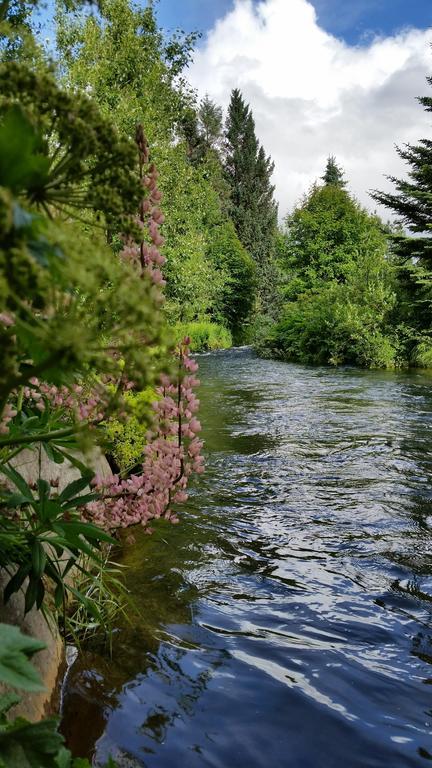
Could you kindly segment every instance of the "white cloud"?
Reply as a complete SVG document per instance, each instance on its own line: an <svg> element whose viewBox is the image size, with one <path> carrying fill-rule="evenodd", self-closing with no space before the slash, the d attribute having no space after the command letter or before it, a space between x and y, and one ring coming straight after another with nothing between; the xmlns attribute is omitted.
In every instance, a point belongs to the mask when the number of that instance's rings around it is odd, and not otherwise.
<svg viewBox="0 0 432 768"><path fill-rule="evenodd" d="M416 95L432 94L424 78L431 70L432 59L429 44L432 40L432 30L406 30L392 37L374 39L367 46L351 47L318 26L314 7L306 0L262 0L257 4L249 0L236 0L235 7L210 30L190 69L191 81L200 94L209 93L212 98L226 107L233 87L239 87L253 111L258 137L275 162L274 180L281 214L285 214L316 179L322 174L327 156L334 153L345 169L351 191L368 207L375 207L367 192L372 188L390 188L383 174L402 175L405 167L396 154L394 145L432 135L430 119L416 100Z"/></svg>

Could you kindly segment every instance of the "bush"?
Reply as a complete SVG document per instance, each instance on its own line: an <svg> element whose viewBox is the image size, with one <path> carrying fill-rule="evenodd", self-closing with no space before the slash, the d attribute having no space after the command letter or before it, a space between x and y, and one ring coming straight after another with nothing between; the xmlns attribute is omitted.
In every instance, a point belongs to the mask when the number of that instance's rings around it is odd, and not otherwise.
<svg viewBox="0 0 432 768"><path fill-rule="evenodd" d="M127 420L111 419L105 425L105 433L106 439L109 444L109 452L120 470L124 472L130 470L142 460L143 453L146 442L146 436L153 411L152 405L158 398L155 389L148 387L139 393L129 392L124 395L124 399L127 410Z"/></svg>
<svg viewBox="0 0 432 768"><path fill-rule="evenodd" d="M412 355L411 362L415 367L424 368L432 368L432 340L428 339L421 342L414 348Z"/></svg>
<svg viewBox="0 0 432 768"><path fill-rule="evenodd" d="M310 291L300 296L297 301L288 303L285 307L280 322L273 326L257 346L258 351L262 354L273 354L280 358L302 363L332 365L351 364L369 368L390 368L396 366L397 350L395 341L388 332L384 321L387 307L390 302L391 297L385 293L372 301L370 295L367 301L354 300L352 294L352 286L333 282L317 293Z"/></svg>
<svg viewBox="0 0 432 768"><path fill-rule="evenodd" d="M192 352L202 352L220 349L225 349L232 346L232 337L230 331L223 326L210 321L203 320L187 323L177 324L174 329L175 335L178 341L188 335L191 341L190 347Z"/></svg>

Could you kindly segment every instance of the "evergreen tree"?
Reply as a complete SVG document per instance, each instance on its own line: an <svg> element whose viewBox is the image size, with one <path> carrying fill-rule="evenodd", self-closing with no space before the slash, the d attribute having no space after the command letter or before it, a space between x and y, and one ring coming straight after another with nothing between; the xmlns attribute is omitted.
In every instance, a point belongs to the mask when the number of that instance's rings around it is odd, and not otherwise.
<svg viewBox="0 0 432 768"><path fill-rule="evenodd" d="M356 263L368 253L379 253L383 255L386 250L386 239L381 221L375 216L371 215L345 190L333 185L315 186L286 220L285 251L282 263L287 275L286 298L295 299L307 289L319 290L323 283L335 280L342 283L347 281Z"/></svg>
<svg viewBox="0 0 432 768"><path fill-rule="evenodd" d="M334 156L328 156L327 163L324 175L321 177L323 181L326 186L335 186L343 189L346 185L346 181L344 180L344 176L343 171L340 166L337 165L336 160Z"/></svg>
<svg viewBox="0 0 432 768"><path fill-rule="evenodd" d="M225 134L226 138L225 172L231 193L231 216L240 240L255 260L258 270L258 290L261 301L261 308L265 313L274 308L274 301L276 290L276 271L274 267L274 254L277 225L277 205L274 199L274 186L270 183L274 166L256 137L254 120L250 108L245 103L239 90L234 88L231 95Z"/></svg>
<svg viewBox="0 0 432 768"><path fill-rule="evenodd" d="M401 288L400 304L402 321L421 331L432 332L432 239L430 235L432 228L432 139L421 139L417 145L408 144L396 149L400 157L410 165L407 179L388 177L397 189L394 193L387 193L376 190L371 194L374 200L396 213L399 219L400 229L391 235L393 250L398 268L399 281ZM426 96L418 99L427 112L432 112L432 97ZM428 77L427 81L432 86L432 77Z"/></svg>

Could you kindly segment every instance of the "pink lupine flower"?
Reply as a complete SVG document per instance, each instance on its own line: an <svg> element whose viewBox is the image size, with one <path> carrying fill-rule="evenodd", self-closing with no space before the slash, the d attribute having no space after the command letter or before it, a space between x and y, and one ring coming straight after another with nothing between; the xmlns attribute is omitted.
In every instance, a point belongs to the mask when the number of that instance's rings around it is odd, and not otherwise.
<svg viewBox="0 0 432 768"><path fill-rule="evenodd" d="M10 313L3 312L1 313L0 314L0 323L5 327L9 327L14 325L15 321L13 317Z"/></svg>

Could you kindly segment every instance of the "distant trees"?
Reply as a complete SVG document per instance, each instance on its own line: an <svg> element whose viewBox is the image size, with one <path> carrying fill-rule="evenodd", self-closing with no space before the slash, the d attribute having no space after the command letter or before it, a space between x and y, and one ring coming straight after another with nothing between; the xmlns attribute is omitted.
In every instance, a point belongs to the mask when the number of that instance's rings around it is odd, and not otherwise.
<svg viewBox="0 0 432 768"><path fill-rule="evenodd" d="M274 198L274 187L270 181L275 166L256 137L253 115L238 89L233 89L226 122L224 168L230 191L230 213L240 240L254 259L257 266L258 276L258 292L261 302L260 310L265 313L271 310L275 292L274 250L277 227L277 204Z"/></svg>

